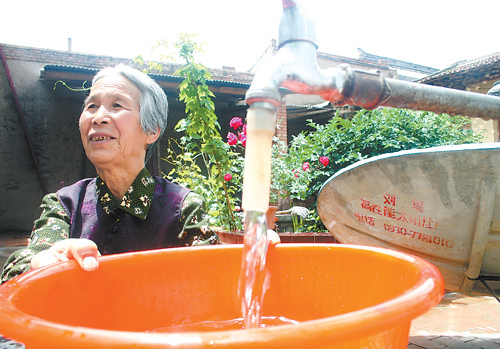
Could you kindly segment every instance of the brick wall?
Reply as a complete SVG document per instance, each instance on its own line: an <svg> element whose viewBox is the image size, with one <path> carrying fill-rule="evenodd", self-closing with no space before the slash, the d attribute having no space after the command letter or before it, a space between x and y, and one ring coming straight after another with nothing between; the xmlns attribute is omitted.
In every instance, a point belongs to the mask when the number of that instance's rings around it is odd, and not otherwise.
<svg viewBox="0 0 500 349"><path fill-rule="evenodd" d="M2 44L4 53L7 60L18 60L38 62L49 64L71 65L89 68L98 68L111 65L115 65L121 63L129 63L131 59L114 58L116 57L75 53L71 52L51 50L13 45Z"/></svg>
<svg viewBox="0 0 500 349"><path fill-rule="evenodd" d="M283 99L280 106L277 111L277 120L276 135L278 139L288 145L288 127L287 112L286 103ZM278 206L279 210L285 210L290 208L290 199L286 198L279 198L277 202L270 203Z"/></svg>
<svg viewBox="0 0 500 349"><path fill-rule="evenodd" d="M285 101L281 101L281 106L278 108L277 113L277 126L276 135L279 139L287 144L287 133L288 129L287 120L287 114L286 103Z"/></svg>

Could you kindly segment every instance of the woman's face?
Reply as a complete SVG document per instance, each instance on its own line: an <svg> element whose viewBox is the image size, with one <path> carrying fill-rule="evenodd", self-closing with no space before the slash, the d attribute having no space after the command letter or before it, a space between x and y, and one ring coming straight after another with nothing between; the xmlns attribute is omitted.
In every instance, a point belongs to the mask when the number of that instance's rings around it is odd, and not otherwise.
<svg viewBox="0 0 500 349"><path fill-rule="evenodd" d="M100 79L93 86L84 106L79 122L81 137L87 156L97 168L111 169L112 167L135 168L131 166L143 166L146 148L148 144L153 143L158 135L148 135L142 130L139 119L140 108L139 101L141 95L139 89L126 78L118 74L114 74Z"/></svg>

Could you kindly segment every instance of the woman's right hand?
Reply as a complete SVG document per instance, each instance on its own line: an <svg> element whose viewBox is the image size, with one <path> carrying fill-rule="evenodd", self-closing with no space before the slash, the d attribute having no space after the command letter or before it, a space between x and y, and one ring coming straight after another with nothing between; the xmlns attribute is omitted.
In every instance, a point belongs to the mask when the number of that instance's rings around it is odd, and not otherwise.
<svg viewBox="0 0 500 349"><path fill-rule="evenodd" d="M31 260L30 265L32 270L48 265L63 261L72 260L76 260L81 268L89 272L98 268L98 258L99 254L97 246L93 241L86 239L66 239L57 242L48 249L36 254Z"/></svg>

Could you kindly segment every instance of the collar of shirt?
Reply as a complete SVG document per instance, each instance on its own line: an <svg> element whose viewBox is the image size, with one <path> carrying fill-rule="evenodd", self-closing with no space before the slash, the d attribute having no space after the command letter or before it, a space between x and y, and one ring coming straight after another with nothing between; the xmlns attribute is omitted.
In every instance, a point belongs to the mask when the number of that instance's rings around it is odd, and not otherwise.
<svg viewBox="0 0 500 349"><path fill-rule="evenodd" d="M138 175L121 200L120 202L111 192L104 181L99 177L97 177L96 184L96 191L98 200L102 206L106 214L110 214L114 213L116 209L120 209L141 219L144 220L146 219L151 206L156 182L145 167Z"/></svg>

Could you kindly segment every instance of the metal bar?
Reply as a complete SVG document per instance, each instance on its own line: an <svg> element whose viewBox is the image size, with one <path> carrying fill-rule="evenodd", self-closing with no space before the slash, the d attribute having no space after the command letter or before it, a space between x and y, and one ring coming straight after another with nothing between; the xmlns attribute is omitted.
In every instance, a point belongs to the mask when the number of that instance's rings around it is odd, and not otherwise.
<svg viewBox="0 0 500 349"><path fill-rule="evenodd" d="M11 76L4 53L3 48L1 43L0 46L0 56L5 69L6 75L9 82L10 87L13 94L16 106L20 119L27 140L31 155L35 165L41 184L44 194L48 194L47 186L35 151L27 125L23 111L21 107L19 99Z"/></svg>
<svg viewBox="0 0 500 349"><path fill-rule="evenodd" d="M493 289L491 289L484 279L480 278L480 280L483 284L488 290L495 298L499 303L500 301L500 299L497 295Z"/></svg>
<svg viewBox="0 0 500 349"><path fill-rule="evenodd" d="M406 108L416 110L425 110L440 113L446 113L454 115L462 115L487 119L500 119L500 98L484 94L422 84L398 80L386 79L390 92L390 97L381 105L400 108Z"/></svg>
<svg viewBox="0 0 500 349"><path fill-rule="evenodd" d="M494 275L480 275L477 279L485 280L490 281L500 281L500 276Z"/></svg>
<svg viewBox="0 0 500 349"><path fill-rule="evenodd" d="M487 281L500 281L500 276L492 275L493 276L484 275L480 275L476 278L472 279L469 280L474 281L475 281L479 280L496 299L499 303L500 301L500 299L496 293L486 282Z"/></svg>

